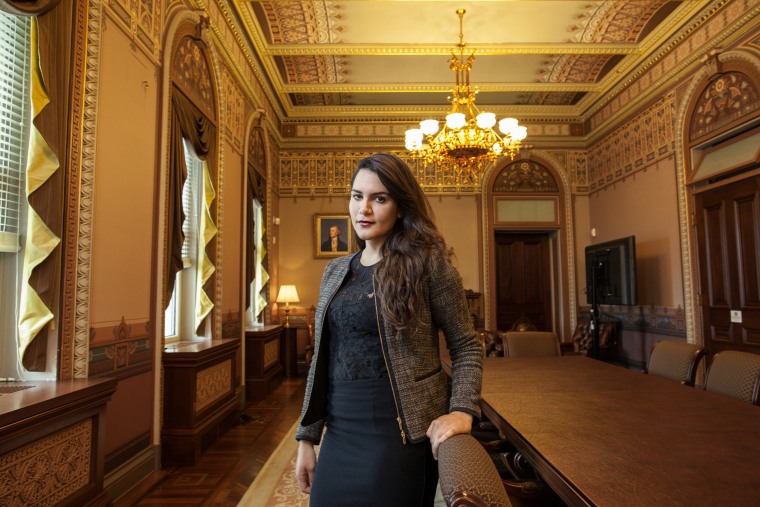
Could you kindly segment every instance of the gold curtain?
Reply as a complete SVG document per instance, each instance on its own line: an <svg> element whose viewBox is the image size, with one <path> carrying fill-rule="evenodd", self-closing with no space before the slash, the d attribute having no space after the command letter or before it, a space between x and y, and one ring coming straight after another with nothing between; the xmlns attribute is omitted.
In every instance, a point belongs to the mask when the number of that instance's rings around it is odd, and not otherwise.
<svg viewBox="0 0 760 507"><path fill-rule="evenodd" d="M182 269L182 245L184 241L182 226L184 215L182 208L182 187L188 173L185 162L183 138L189 141L199 159L205 161L204 168L204 211L201 221L201 233L199 239L203 242L202 253L199 257L199 274L204 273L203 288L204 292L213 291L213 280L214 244L212 240L216 230L213 223L214 207L213 203L214 193L212 182L216 169L216 127L175 85L172 89L172 108L171 113L168 187L168 223L167 227L168 247L165 269L167 275L166 282L164 305L167 306L171 298L177 272ZM206 296L205 306L213 302ZM212 226L214 234L210 233Z"/></svg>
<svg viewBox="0 0 760 507"><path fill-rule="evenodd" d="M46 224L45 215L49 215L51 210L50 202L33 198L34 195L50 181L59 168L59 161L35 123L31 131L28 155L26 181L26 195L29 206L28 213L19 315L19 350L25 368L32 370L45 370L45 355L33 354L30 358L26 357L27 349L46 324L54 318L51 308L50 299L55 300L52 288L58 286L53 279L41 284L35 284L32 278L33 272L48 259L60 242L58 235ZM51 102L44 81L39 58L39 26L37 20L32 19L32 53L31 77L32 115L35 120L39 117L43 109ZM36 291L37 285L42 285L40 292ZM57 270L53 267L52 274L57 274ZM43 198L47 192L39 192Z"/></svg>

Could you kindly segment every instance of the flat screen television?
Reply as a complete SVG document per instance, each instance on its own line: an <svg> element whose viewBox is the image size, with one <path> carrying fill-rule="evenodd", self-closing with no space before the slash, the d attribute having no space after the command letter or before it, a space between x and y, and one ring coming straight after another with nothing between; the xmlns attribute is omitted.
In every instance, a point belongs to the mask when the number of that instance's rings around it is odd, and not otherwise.
<svg viewBox="0 0 760 507"><path fill-rule="evenodd" d="M620 305L637 305L635 235L585 247L587 304L593 304L593 296L595 291L597 304Z"/></svg>

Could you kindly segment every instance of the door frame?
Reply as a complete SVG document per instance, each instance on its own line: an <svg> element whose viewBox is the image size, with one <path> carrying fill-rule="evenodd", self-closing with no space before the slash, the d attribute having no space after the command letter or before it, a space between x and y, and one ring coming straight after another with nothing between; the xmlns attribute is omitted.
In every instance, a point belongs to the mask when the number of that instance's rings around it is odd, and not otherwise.
<svg viewBox="0 0 760 507"><path fill-rule="evenodd" d="M566 165L549 152L534 149L522 156L540 164L551 172L557 184L558 192L549 194L522 194L521 198L536 197L556 200L556 220L544 223L511 224L507 227L497 224L494 198L505 195L492 192L494 184L501 171L513 161L508 161L497 166L492 166L483 179L481 190L482 201L483 241L483 267L484 321L486 329L496 329L496 286L493 274L495 263L495 231L532 232L554 232L550 235L551 275L551 304L552 326L562 341L569 341L577 318L576 273L576 261L572 222L571 184Z"/></svg>
<svg viewBox="0 0 760 507"><path fill-rule="evenodd" d="M695 209L694 193L699 190L701 185L693 182L694 163L707 149L738 135L748 132L760 124L760 109L748 112L745 116L737 118L733 117L699 138L691 139L691 123L699 108L701 96L709 84L717 77L726 72L737 71L749 76L754 83L760 83L760 58L742 50L734 50L712 56L694 75L682 98L677 118L675 139L680 140L680 145L675 149L679 225L684 302L684 311L687 342L704 345L703 322L699 303L700 289L698 248L696 229L693 220ZM735 181L743 176L728 178L723 182Z"/></svg>

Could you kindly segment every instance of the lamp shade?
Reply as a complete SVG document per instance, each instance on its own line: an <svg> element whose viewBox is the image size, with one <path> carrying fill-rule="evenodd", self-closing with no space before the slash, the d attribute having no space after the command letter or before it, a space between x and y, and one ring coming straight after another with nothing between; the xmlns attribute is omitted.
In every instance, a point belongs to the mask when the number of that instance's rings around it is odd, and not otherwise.
<svg viewBox="0 0 760 507"><path fill-rule="evenodd" d="M290 303L296 303L300 301L295 285L281 285L280 288L279 293L277 297L276 302L289 304Z"/></svg>

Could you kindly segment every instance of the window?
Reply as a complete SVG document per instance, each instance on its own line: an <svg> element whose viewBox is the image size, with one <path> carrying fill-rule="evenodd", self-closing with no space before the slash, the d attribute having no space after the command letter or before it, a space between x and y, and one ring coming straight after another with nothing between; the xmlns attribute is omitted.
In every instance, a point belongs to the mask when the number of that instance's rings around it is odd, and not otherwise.
<svg viewBox="0 0 760 507"><path fill-rule="evenodd" d="M25 176L30 124L30 63L31 18L11 15L0 11L0 292L0 378L14 379L22 378L18 348L18 325L24 251L21 247L25 229L26 219Z"/></svg>
<svg viewBox="0 0 760 507"><path fill-rule="evenodd" d="M187 177L184 183L182 199L185 218L182 226L184 237L182 249L183 269L176 274L176 280L172 297L165 313L165 336L167 342L176 341L182 339L191 339L196 338L195 319L197 300L197 285L198 279L200 220L202 209L204 167L205 163L196 156L186 140L185 143L185 160L187 168Z"/></svg>
<svg viewBox="0 0 760 507"><path fill-rule="evenodd" d="M264 237L264 231L263 227L264 219L264 210L259 201L255 197L252 201L253 216L254 226L252 232L254 234L255 256L256 254L254 278L248 289L250 292L250 305L246 310L246 324L248 327L256 325L264 325L264 320L263 312L267 304L266 300L262 295L262 290L267 282L269 277L263 265Z"/></svg>

